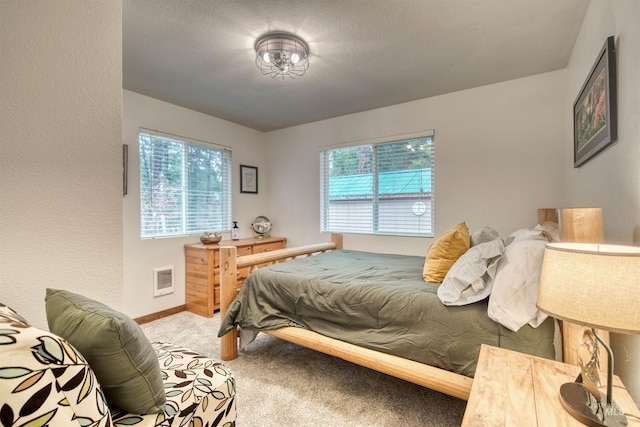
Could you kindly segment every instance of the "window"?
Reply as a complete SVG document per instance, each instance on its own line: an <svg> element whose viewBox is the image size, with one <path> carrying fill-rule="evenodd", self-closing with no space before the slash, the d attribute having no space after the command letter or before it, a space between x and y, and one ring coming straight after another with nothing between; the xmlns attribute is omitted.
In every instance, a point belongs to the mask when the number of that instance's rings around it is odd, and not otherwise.
<svg viewBox="0 0 640 427"><path fill-rule="evenodd" d="M321 230L332 232L372 234L387 234L417 236L433 236L433 214L434 210L433 191L433 134L388 142L323 150L321 154Z"/></svg>
<svg viewBox="0 0 640 427"><path fill-rule="evenodd" d="M146 238L183 235L201 233L205 231L229 231L231 222L231 153L228 149L205 144L200 144L141 130L139 134L140 158L140 185L141 237Z"/></svg>

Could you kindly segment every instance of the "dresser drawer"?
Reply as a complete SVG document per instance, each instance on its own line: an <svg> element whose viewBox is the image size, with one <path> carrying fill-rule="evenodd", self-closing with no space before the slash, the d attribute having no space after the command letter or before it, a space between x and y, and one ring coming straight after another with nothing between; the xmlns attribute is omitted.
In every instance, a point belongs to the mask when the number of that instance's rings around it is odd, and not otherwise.
<svg viewBox="0 0 640 427"><path fill-rule="evenodd" d="M280 249L284 248L284 244L281 242L273 242L269 243L259 244L254 245L253 250L254 254L266 252Z"/></svg>

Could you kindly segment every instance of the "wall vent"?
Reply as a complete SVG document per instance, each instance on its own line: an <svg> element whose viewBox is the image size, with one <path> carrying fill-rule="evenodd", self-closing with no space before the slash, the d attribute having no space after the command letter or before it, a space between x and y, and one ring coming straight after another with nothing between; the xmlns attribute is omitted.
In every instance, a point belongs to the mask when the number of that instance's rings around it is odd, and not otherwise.
<svg viewBox="0 0 640 427"><path fill-rule="evenodd" d="M173 267L165 267L161 268L154 268L154 297L156 297L169 294L174 292L173 273Z"/></svg>

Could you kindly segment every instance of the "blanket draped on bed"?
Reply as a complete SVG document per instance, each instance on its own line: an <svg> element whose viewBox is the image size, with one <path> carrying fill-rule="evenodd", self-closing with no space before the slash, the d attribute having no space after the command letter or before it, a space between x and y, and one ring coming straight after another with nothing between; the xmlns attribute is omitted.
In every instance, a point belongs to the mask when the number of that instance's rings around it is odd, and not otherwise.
<svg viewBox="0 0 640 427"><path fill-rule="evenodd" d="M487 300L463 306L453 307L444 306L436 295L439 283L425 283L422 278L424 257L341 250L293 260L259 269L249 275L221 323L218 335L222 336L237 326L244 330L259 331L271 330L287 326L302 327L332 338L431 365L468 376L473 376L481 344L488 344L552 359L555 353L553 344L554 326L551 318L537 328L523 327L517 332L511 331L487 317Z"/></svg>

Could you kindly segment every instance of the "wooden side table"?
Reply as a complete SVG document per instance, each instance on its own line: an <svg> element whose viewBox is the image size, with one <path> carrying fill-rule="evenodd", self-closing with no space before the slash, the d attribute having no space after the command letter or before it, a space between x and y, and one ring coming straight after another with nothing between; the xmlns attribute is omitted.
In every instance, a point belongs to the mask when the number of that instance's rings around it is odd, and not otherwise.
<svg viewBox="0 0 640 427"><path fill-rule="evenodd" d="M559 389L562 383L574 381L580 371L579 367L487 345L482 345L474 380L462 423L462 427L517 426L570 426L583 427L582 423L571 416L562 406L559 395ZM626 412L630 427L640 426L640 411L619 378L614 376L613 400Z"/></svg>

